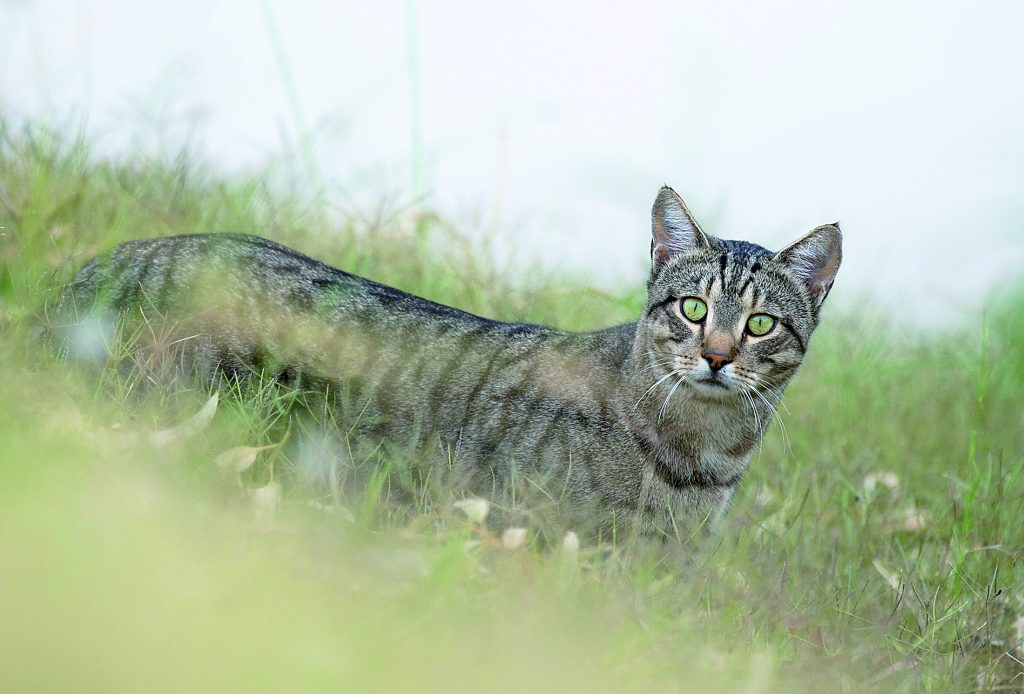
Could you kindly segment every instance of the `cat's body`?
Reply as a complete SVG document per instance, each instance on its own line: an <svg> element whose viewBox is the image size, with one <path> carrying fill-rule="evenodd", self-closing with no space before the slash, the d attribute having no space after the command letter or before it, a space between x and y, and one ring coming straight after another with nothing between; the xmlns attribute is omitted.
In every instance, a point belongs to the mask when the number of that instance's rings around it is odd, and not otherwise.
<svg viewBox="0 0 1024 694"><path fill-rule="evenodd" d="M728 504L784 388L802 358L822 300L838 266L838 229L830 225L811 233L827 237L821 253L793 254L785 261L753 243L721 241L704 236L674 193L665 188L655 206L653 260L648 307L639 322L587 333L571 333L544 326L500 323L437 304L340 271L261 238L226 234L173 237L125 243L86 265L69 288L66 303L87 315L138 310L149 319L159 316L175 337L186 338L183 359L203 374L264 372L291 383L353 394L361 432L418 449L439 449L460 482L482 494L517 476L538 480L552 495L588 512L598 526L671 533L719 515ZM737 329L755 309L778 317L777 335L754 337ZM695 322L682 315L681 298L703 297L705 315ZM762 355L744 365L743 350Z"/></svg>

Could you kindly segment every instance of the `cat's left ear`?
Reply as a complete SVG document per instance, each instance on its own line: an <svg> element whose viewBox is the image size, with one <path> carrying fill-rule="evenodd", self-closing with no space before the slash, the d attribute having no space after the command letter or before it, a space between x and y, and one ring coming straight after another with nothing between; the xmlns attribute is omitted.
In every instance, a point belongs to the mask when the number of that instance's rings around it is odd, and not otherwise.
<svg viewBox="0 0 1024 694"><path fill-rule="evenodd" d="M661 188L652 209L652 243L651 247L652 263L655 268L679 254L692 250L709 247L710 243L681 198L672 188L666 186Z"/></svg>
<svg viewBox="0 0 1024 694"><path fill-rule="evenodd" d="M800 239L777 253L774 257L784 263L807 287L816 307L820 307L831 289L842 260L842 236L838 223L819 226Z"/></svg>

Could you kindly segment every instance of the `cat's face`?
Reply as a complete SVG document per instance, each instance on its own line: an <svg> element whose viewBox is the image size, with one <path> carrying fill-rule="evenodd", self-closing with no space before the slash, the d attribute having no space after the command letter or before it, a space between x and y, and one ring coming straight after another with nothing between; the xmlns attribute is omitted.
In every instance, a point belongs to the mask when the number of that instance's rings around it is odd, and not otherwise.
<svg viewBox="0 0 1024 694"><path fill-rule="evenodd" d="M820 307L832 284L841 261L841 234L836 224L819 227L778 254L749 242L720 240L703 234L681 200L670 188L662 188L653 210L652 271L645 314L641 326L647 337L648 362L645 380L654 383L659 377L700 399L724 400L763 396L775 401L802 361L811 332L817 325Z"/></svg>

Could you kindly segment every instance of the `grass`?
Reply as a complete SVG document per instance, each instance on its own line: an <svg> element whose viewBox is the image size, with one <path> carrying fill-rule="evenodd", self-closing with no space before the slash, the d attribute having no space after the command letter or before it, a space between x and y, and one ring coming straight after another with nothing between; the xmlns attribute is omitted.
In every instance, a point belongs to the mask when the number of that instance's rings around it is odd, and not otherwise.
<svg viewBox="0 0 1024 694"><path fill-rule="evenodd" d="M83 373L41 348L31 329L39 310L90 254L130 238L209 230L252 230L364 275L480 314L583 330L634 319L642 305L642 287L604 293L551 276L516 277L494 266L487 253L423 210L366 219L311 203L262 177L218 179L186 154L173 161L113 162L91 158L87 143L64 140L38 128L16 132L0 126L0 428L0 683L6 691L231 689L478 690L994 691L1024 689L1024 576L1018 559L1024 546L1024 324L1019 291L992 298L984 314L931 333L887 323L876 309L844 304L838 286L803 370L786 395L785 432L775 423L714 546L699 548L622 545L543 547L532 530L515 550L422 480L417 499L399 499L396 461L371 447L354 471L331 466L340 447L365 444L291 415L285 393L257 385L209 403L210 393L194 386L155 387L145 359L130 372ZM305 459L321 477L299 485Z"/></svg>

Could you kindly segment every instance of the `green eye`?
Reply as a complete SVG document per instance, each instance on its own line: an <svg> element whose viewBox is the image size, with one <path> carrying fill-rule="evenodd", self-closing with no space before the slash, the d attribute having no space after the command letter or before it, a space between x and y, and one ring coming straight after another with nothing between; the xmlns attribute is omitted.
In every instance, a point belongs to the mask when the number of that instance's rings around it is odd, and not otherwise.
<svg viewBox="0 0 1024 694"><path fill-rule="evenodd" d="M699 322L703 320L707 314L707 306L705 302L700 299L693 297L687 297L682 300L681 305L683 315L692 322Z"/></svg>
<svg viewBox="0 0 1024 694"><path fill-rule="evenodd" d="M769 315L765 314L754 314L748 320L747 325L747 329L750 334L756 336L762 336L768 334L775 327L776 319Z"/></svg>

